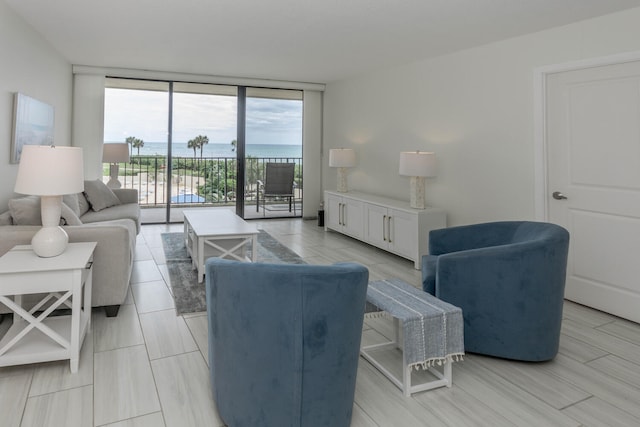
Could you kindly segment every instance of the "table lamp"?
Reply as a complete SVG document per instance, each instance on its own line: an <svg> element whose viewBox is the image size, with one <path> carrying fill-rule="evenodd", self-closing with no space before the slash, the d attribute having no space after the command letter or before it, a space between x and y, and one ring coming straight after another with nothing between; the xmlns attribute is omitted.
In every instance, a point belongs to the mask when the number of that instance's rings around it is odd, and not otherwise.
<svg viewBox="0 0 640 427"><path fill-rule="evenodd" d="M347 168L355 166L355 153L353 149L339 148L341 149L330 149L329 154L329 166L338 168L337 175L337 192L348 192L347 183Z"/></svg>
<svg viewBox="0 0 640 427"><path fill-rule="evenodd" d="M423 210L426 206L425 201L425 179L428 177L435 177L435 153L431 152L424 152L417 151L413 152L400 152L399 175L410 176L410 207Z"/></svg>
<svg viewBox="0 0 640 427"><path fill-rule="evenodd" d="M75 147L68 147L25 145L22 150L15 186L15 193L40 196L41 202L41 214L43 227L34 235L31 242L34 252L41 257L53 257L62 254L68 245L68 235L59 225L61 215L62 195L81 192L84 188L84 179L82 149Z"/></svg>
<svg viewBox="0 0 640 427"><path fill-rule="evenodd" d="M118 180L119 170L119 163L129 162L130 158L129 148L129 144L125 143L105 143L103 146L103 154L102 163L110 163L110 179L107 183L108 188L120 188L122 183Z"/></svg>

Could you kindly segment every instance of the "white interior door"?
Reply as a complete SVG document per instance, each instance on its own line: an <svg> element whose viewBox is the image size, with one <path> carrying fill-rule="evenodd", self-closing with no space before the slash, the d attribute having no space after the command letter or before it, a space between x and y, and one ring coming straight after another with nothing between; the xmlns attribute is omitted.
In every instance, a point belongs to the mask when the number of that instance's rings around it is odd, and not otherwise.
<svg viewBox="0 0 640 427"><path fill-rule="evenodd" d="M640 62L629 63L596 67L547 75L546 112L547 129L548 217L550 221L562 225L570 231L571 238L565 298L635 321L640 323Z"/></svg>

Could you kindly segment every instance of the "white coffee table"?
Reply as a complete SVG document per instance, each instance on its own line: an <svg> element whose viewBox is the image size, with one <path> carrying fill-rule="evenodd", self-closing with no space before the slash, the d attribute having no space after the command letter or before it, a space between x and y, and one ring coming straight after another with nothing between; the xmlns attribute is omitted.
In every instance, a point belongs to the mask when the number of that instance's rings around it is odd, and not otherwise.
<svg viewBox="0 0 640 427"><path fill-rule="evenodd" d="M0 366L33 363L46 361L70 359L70 367L72 374L78 371L80 349L87 331L90 327L91 311L92 267L93 252L96 246L95 241L94 242L70 243L64 253L58 256L49 258L41 258L36 255L28 244L16 246L0 258L0 301L13 311L13 324L0 342ZM27 311L22 305L23 295L46 293L42 300ZM48 317L57 308L71 308L71 315Z"/></svg>
<svg viewBox="0 0 640 427"><path fill-rule="evenodd" d="M231 210L218 208L184 209L184 231L185 245L189 254L198 273L198 282L202 283L204 276L204 262L207 257L216 257L256 262L257 250L257 241L258 229L253 225L248 223L238 216ZM249 241L252 246L251 259L246 256L246 246Z"/></svg>

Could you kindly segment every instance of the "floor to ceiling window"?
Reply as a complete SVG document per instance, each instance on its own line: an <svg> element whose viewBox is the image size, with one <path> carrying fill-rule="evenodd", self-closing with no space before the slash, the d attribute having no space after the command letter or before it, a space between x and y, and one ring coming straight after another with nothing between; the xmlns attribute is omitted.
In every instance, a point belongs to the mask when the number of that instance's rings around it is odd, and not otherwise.
<svg viewBox="0 0 640 427"><path fill-rule="evenodd" d="M134 80L107 78L105 92L104 142L129 142L132 156L130 163L120 165L123 186L138 189L145 222L173 222L182 220L181 211L184 207L219 206L236 206L236 212L245 218L266 217L302 216L302 91L238 87L222 85ZM264 194L268 163L288 163L293 165L293 190L292 195Z"/></svg>

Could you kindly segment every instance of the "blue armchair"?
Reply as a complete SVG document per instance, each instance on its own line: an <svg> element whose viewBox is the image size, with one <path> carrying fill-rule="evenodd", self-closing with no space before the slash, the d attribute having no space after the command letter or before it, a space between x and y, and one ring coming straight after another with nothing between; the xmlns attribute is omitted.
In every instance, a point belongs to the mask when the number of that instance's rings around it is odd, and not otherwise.
<svg viewBox="0 0 640 427"><path fill-rule="evenodd" d="M545 361L554 358L558 351L563 305L569 238L567 230L555 224L538 222L513 221L487 223L434 230L429 233L429 254L423 257L422 270L423 290L463 310L465 351L504 358L527 361Z"/></svg>
<svg viewBox="0 0 640 427"><path fill-rule="evenodd" d="M349 427L351 420L368 279L368 270L363 266L351 263L335 264L331 266L247 263L211 258L206 263L206 289L209 335L209 364L213 395L220 415L227 425L234 427L298 427L305 426Z"/></svg>

